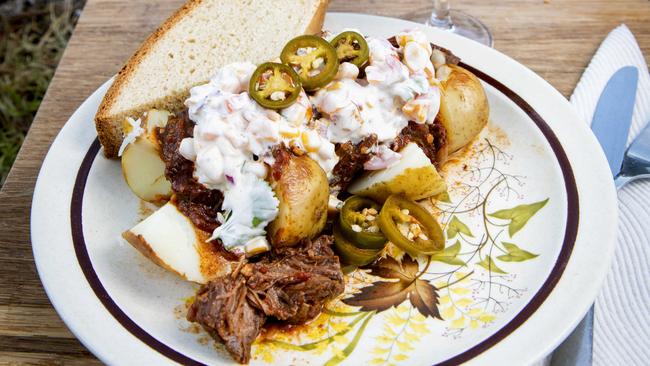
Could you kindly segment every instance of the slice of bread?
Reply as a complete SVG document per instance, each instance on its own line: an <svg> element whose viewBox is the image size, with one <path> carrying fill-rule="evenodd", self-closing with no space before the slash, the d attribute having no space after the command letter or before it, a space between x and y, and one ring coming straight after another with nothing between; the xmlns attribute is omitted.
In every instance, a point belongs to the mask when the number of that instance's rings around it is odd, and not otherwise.
<svg viewBox="0 0 650 366"><path fill-rule="evenodd" d="M230 62L249 61L256 64L279 57L280 51L289 40L299 35L307 33L311 34L320 32L329 0L190 0L168 19L143 43L118 74L99 107L95 119L98 136L107 157L116 158L123 139L122 121L127 117L138 117L146 110L154 108L176 111L181 109L191 87L207 82L217 69Z"/></svg>

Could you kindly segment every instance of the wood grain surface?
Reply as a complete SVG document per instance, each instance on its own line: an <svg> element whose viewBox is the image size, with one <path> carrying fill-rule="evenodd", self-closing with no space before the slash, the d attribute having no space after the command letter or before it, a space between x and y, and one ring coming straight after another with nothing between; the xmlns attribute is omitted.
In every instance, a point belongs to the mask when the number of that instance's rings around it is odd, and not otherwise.
<svg viewBox="0 0 650 366"><path fill-rule="evenodd" d="M29 221L32 192L41 163L54 137L80 103L102 83L115 73L145 37L184 1L180 0L138 1L125 0L88 0L79 22L15 164L0 194L0 364L49 364L90 365L99 363L71 334L54 311L41 285L33 261L29 235ZM534 70L566 96L570 94L597 47L610 30L624 22L632 29L647 59L650 52L650 2L646 0L513 0L493 1L477 0L451 1L454 7L479 17L493 32L496 48ZM430 10L431 0L382 1L378 0L331 0L330 10L369 13L421 21ZM92 121L88 121L88 128L93 128Z"/></svg>

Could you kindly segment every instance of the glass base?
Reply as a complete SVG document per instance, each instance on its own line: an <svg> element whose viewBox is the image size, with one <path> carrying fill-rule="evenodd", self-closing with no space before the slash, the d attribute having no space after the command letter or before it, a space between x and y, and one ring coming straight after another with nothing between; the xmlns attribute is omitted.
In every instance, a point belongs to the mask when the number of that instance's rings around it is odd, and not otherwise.
<svg viewBox="0 0 650 366"><path fill-rule="evenodd" d="M425 23L430 26L445 30L465 37L491 47L493 46L493 38L491 33L487 27L478 19L466 13L452 9L450 11L451 25L444 20L440 21L435 18L428 18Z"/></svg>

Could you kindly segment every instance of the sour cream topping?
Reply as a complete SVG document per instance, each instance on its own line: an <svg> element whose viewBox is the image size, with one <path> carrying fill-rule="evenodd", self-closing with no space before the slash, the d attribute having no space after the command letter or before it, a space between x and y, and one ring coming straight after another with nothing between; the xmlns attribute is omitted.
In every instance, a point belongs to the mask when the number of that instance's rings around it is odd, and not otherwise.
<svg viewBox="0 0 650 366"><path fill-rule="evenodd" d="M209 188L221 190L224 194L224 222L213 234L213 238L220 238L226 247L239 251L246 243L264 236L266 225L276 217L278 202L265 179L267 174L266 164L273 164L272 148L281 144L302 150L321 165L329 177L338 160L334 144L348 142L357 143L372 134L377 134L379 145L374 148L377 156L366 165L366 169L382 169L399 161L400 155L389 150L388 145L411 120L423 124L432 124L440 107L440 93L434 67L430 60L432 50L422 32L401 32L396 38L400 47L393 47L387 40L367 38L370 56L364 79L358 79L359 69L351 63L342 63L334 81L311 96L302 91L295 103L279 112L261 107L248 95L249 80L256 67L250 62L233 63L220 68L209 83L194 87L185 103L189 110L189 117L195 124L193 137L182 140L179 150L182 155L195 163L194 175L198 182ZM321 118L314 118L313 109L320 114Z"/></svg>
<svg viewBox="0 0 650 366"><path fill-rule="evenodd" d="M311 99L317 110L322 113L329 126L327 134L330 141L338 143L349 141L357 143L372 134L376 134L380 143L390 143L411 120L421 124L432 124L440 108L440 93L435 75L435 69L430 59L432 50L425 37L420 31L399 33L396 38L400 47L395 49L387 40L368 37L369 63L365 69L366 79L357 79L359 71L355 65L348 63L341 64L335 81L317 92Z"/></svg>
<svg viewBox="0 0 650 366"><path fill-rule="evenodd" d="M226 249L242 252L242 248L252 241L265 236L265 226L277 216L279 202L268 183L252 174L242 174L237 177L238 181L224 191L224 200L221 208L227 213L221 220L221 225L214 230L211 240L217 238L221 239Z"/></svg>
<svg viewBox="0 0 650 366"><path fill-rule="evenodd" d="M312 121L312 107L306 94L302 92L296 103L278 113L260 106L249 95L247 91L250 78L256 66L251 63L233 63L221 68L207 84L194 87L185 103L189 111L189 117L195 124L193 137L183 139L178 150L182 156L195 163L194 178L208 188L221 190L224 194L222 209L226 212L224 224L215 230L212 237L221 239L225 246L237 251L247 243L265 234L264 227L277 216L277 202L269 185L264 180L267 174L266 164L273 164L272 148L282 143L305 151L327 171L331 171L338 161L333 143L326 139L325 130L318 122Z"/></svg>

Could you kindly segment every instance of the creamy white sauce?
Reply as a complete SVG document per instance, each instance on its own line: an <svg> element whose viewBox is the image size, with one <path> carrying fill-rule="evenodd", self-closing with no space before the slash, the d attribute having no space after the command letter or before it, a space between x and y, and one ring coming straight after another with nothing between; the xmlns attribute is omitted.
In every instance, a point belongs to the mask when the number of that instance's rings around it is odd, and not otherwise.
<svg viewBox="0 0 650 366"><path fill-rule="evenodd" d="M137 138L146 131L141 127L141 119L134 120L133 118L127 116L127 120L128 126L126 126L127 132L118 151L118 156L122 156L124 151L130 144L135 142Z"/></svg>
<svg viewBox="0 0 650 366"><path fill-rule="evenodd" d="M323 113L328 124L327 138L331 141L337 143L351 141L356 144L369 135L376 134L380 142L392 140L408 123L407 117L401 111L389 89L370 84L364 85L356 79L358 74L358 68L350 63L343 63L338 74L338 78L326 87L318 91L311 99L318 111Z"/></svg>
<svg viewBox="0 0 650 366"><path fill-rule="evenodd" d="M326 87L318 91L311 99L314 105L325 117L329 125L327 135L331 142L339 143L350 141L357 143L372 134L377 135L379 143L390 143L411 120L420 123L433 123L438 112L440 103L440 94L435 76L435 69L430 60L431 48L423 34L419 32L407 32L396 36L401 45L399 49L394 47L386 40L367 37L370 64L365 68L366 78L357 80L359 71L355 65L348 63L341 64L336 79Z"/></svg>
<svg viewBox="0 0 650 366"><path fill-rule="evenodd" d="M312 107L306 94L302 92L296 103L278 113L260 106L247 93L249 80L256 66L250 63L233 63L221 68L208 84L194 87L185 103L189 110L190 119L195 123L193 138L186 138L180 143L179 152L187 159L195 162L194 178L208 188L221 190L224 194L223 210L227 212L224 224L215 230L212 237L221 239L225 246L235 251L241 250L249 242L265 234L264 227L277 216L277 202L270 187L264 180L267 174L266 164L273 164L272 148L282 143L305 151L329 173L338 161L332 142L326 139L326 129L316 121L312 121ZM262 218L258 215L262 212L266 213ZM257 225L253 225L253 219L257 220Z"/></svg>
<svg viewBox="0 0 650 366"><path fill-rule="evenodd" d="M277 215L279 202L268 183L252 174L242 174L237 177L237 181L224 190L224 199L222 208L226 213L221 221L222 225L215 229L210 239L220 238L226 249L234 251L243 251L243 246L265 237L265 228Z"/></svg>
<svg viewBox="0 0 650 366"><path fill-rule="evenodd" d="M182 140L179 150L182 155L195 163L194 177L207 188L223 190L224 198L222 209L226 212L224 222L213 234L213 238L220 238L226 247L236 251L265 234L264 227L277 216L277 201L270 187L264 180L267 174L266 164L273 164L272 148L281 144L304 151L322 167L329 177L338 160L333 144L350 141L356 144L371 134L377 134L379 145L373 148L376 153L365 169L382 169L399 161L400 155L389 150L388 145L411 120L420 123L433 124L440 105L440 94L434 68L430 60L431 48L421 31L401 33L397 36L399 49L382 39L367 38L370 54L369 65L365 68L366 78L357 80L359 69L351 63L341 63L335 80L310 97L303 90L296 102L289 107L278 112L261 107L248 94L249 79L256 67L251 63L232 63L221 68L207 84L194 87L185 103L189 110L190 119L195 122L194 137ZM323 116L318 119L313 118L312 106Z"/></svg>

